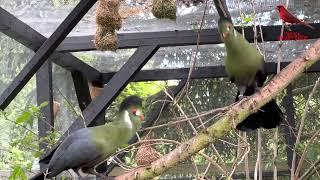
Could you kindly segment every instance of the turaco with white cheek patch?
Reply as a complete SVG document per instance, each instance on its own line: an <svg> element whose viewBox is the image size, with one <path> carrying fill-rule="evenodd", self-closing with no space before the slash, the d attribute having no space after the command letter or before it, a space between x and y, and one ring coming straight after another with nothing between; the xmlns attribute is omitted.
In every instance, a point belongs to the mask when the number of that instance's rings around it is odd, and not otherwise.
<svg viewBox="0 0 320 180"><path fill-rule="evenodd" d="M75 131L64 140L57 149L49 162L46 177L51 178L56 176L65 170L72 169L80 176L79 169L86 173L94 174L101 177L103 175L96 172L95 167L106 160L120 148L127 144L129 140L133 137L140 127L144 118L142 111L142 100L137 96L128 96L121 104L116 119L111 122L104 125L80 129ZM41 179L40 176L44 177L44 173L41 173L31 179Z"/></svg>

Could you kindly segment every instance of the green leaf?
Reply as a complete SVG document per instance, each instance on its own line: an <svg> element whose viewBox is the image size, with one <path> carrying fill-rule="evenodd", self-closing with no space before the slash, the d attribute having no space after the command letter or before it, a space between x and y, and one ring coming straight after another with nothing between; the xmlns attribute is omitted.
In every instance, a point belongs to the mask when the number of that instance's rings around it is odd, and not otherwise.
<svg viewBox="0 0 320 180"><path fill-rule="evenodd" d="M119 147L121 148L125 148L129 146L129 144L127 143L123 144Z"/></svg>
<svg viewBox="0 0 320 180"><path fill-rule="evenodd" d="M32 114L28 111L23 112L16 120L16 123L19 124L23 123L31 119Z"/></svg>
<svg viewBox="0 0 320 180"><path fill-rule="evenodd" d="M49 104L48 101L43 101L45 102L42 102L39 106L40 109L45 107Z"/></svg>
<svg viewBox="0 0 320 180"><path fill-rule="evenodd" d="M21 166L18 166L14 167L14 168L11 175L10 174L9 180L27 180L27 178L26 174L23 169L24 168L19 167Z"/></svg>
<svg viewBox="0 0 320 180"><path fill-rule="evenodd" d="M253 18L251 17L246 17L242 19L245 21L243 22L248 23L253 21Z"/></svg>

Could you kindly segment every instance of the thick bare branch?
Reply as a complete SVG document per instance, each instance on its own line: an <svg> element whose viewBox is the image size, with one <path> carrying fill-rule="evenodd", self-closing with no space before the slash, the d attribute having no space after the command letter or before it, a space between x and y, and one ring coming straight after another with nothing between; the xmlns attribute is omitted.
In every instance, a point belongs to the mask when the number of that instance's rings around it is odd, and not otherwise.
<svg viewBox="0 0 320 180"><path fill-rule="evenodd" d="M226 2L226 0L214 0L214 3L220 17L225 17L230 19L231 21L231 16L229 11L228 10Z"/></svg>
<svg viewBox="0 0 320 180"><path fill-rule="evenodd" d="M261 107L272 99L300 75L308 68L318 60L320 59L320 40L318 40L304 53L285 68L271 80L261 90L250 97L243 100L231 106L224 116L220 117L218 121L196 136L189 140L183 143L175 149L166 155L154 162L149 166L138 168L134 170L117 177L115 179L150 179L163 173L179 163L184 161L188 158L215 141L227 133L239 123L242 121L252 113L256 111Z"/></svg>

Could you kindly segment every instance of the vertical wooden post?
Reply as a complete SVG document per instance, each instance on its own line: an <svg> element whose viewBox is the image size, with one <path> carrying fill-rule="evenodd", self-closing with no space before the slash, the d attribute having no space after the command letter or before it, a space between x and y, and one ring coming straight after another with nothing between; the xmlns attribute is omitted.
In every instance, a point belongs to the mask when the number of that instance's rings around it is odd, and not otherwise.
<svg viewBox="0 0 320 180"><path fill-rule="evenodd" d="M296 133L294 129L295 127L295 113L294 102L292 90L293 88L291 84L287 87L287 94L284 98L282 103L285 108L286 112L286 118L282 126L281 130L284 135L287 147L286 146L287 158L288 167L291 168L293 155L293 150L296 139L295 133Z"/></svg>
<svg viewBox="0 0 320 180"><path fill-rule="evenodd" d="M39 138L42 138L46 136L53 130L54 126L54 119L53 104L53 100L52 79L52 65L50 60L47 60L38 71L36 75L37 97L37 104L39 105L43 103L44 102L48 102L48 105L42 108L41 111L41 116L39 117L38 124ZM41 150L42 149L46 149L47 145L47 142L40 142L39 146ZM41 171L44 167L43 164L40 164L40 167Z"/></svg>

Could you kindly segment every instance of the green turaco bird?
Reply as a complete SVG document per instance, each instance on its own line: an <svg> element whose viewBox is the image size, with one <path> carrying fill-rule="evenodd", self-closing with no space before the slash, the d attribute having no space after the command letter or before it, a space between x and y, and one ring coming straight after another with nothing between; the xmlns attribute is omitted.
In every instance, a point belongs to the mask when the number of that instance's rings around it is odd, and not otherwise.
<svg viewBox="0 0 320 180"><path fill-rule="evenodd" d="M128 142L135 134L141 126L144 117L142 113L142 100L136 96L128 96L121 104L116 119L110 123L104 125L80 129L74 132L65 139L56 150L49 163L46 177L51 178L56 176L65 170L72 169L80 176L79 172L80 168L83 172L102 176L95 171L95 167L105 161L119 149L128 143ZM39 179L38 177L33 179Z"/></svg>
<svg viewBox="0 0 320 180"><path fill-rule="evenodd" d="M244 96L249 96L253 94L257 91L259 87L262 87L266 79L266 75L264 72L264 67L265 63L263 57L258 50L251 45L239 32L237 32L232 23L229 19L225 18L220 18L218 22L218 26L220 35L225 44L227 55L225 59L225 68L228 75L232 83L235 83L238 88L238 91L236 97L236 102ZM272 100L255 113L249 116L249 117L235 127L239 130L245 131L254 130L261 127L264 128L269 129L277 127L283 119L283 115L281 110L274 100Z"/></svg>

